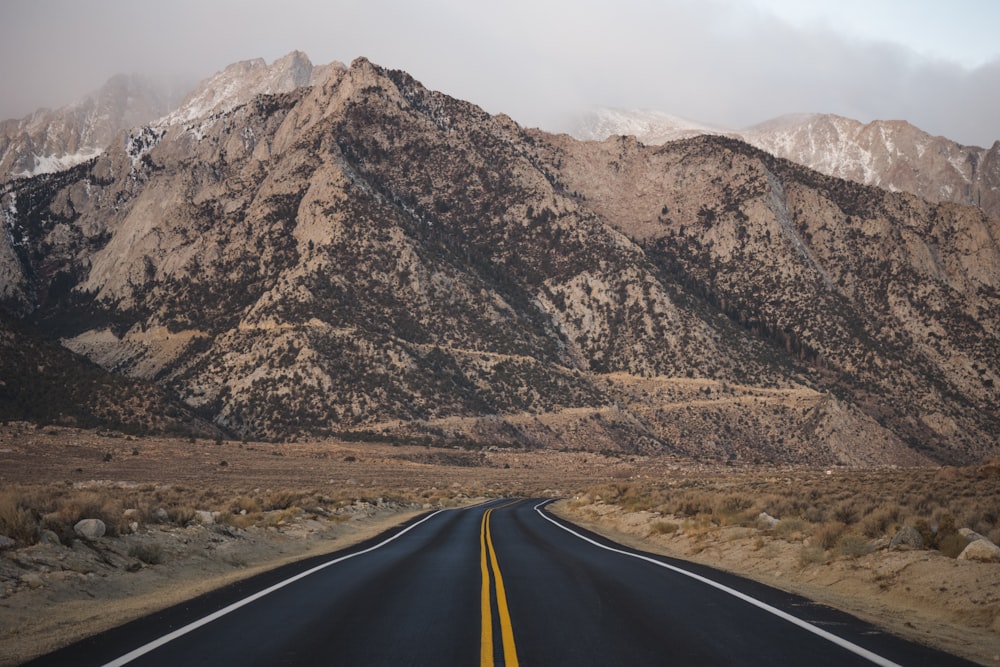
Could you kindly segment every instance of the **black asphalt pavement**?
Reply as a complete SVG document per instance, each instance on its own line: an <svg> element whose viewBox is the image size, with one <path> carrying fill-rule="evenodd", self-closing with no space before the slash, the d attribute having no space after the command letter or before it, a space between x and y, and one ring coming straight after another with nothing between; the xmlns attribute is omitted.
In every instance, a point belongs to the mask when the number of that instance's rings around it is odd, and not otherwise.
<svg viewBox="0 0 1000 667"><path fill-rule="evenodd" d="M548 515L542 500L498 500L480 506L427 514L355 548L278 569L128 624L36 660L33 665L320 665L398 666L403 665L809 665L969 665L958 658L896 638L850 616L750 581L693 564L631 550Z"/></svg>

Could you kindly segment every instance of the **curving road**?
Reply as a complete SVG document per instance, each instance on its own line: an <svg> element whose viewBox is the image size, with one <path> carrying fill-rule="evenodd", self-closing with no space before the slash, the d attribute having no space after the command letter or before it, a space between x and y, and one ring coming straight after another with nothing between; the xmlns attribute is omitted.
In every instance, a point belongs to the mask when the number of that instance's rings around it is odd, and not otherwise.
<svg viewBox="0 0 1000 667"><path fill-rule="evenodd" d="M139 620L36 660L34 665L366 665L603 665L967 665L972 663L893 637L849 616L747 580L688 563L630 550L549 515L542 500L499 500L475 507L430 513L358 547L279 569Z"/></svg>

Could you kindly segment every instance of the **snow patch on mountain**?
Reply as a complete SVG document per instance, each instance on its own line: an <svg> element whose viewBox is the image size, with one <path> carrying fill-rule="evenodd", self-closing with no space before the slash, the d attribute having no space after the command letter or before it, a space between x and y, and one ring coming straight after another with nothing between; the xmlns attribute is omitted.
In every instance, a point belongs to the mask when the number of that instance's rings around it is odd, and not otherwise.
<svg viewBox="0 0 1000 667"><path fill-rule="evenodd" d="M1000 141L992 149L964 146L946 138L933 136L904 121L894 120L865 123L832 114L790 114L738 131L715 128L656 111L599 109L583 115L570 134L578 139L602 141L615 135L631 135L644 144L658 145L703 134L721 134L740 139L775 156L793 161L828 175L890 190L907 192L932 201L950 201L979 207L994 218L1000 218Z"/></svg>
<svg viewBox="0 0 1000 667"><path fill-rule="evenodd" d="M102 148L89 147L72 154L56 155L45 155L33 154L34 167L11 175L16 178L30 177L38 175L60 172L93 159L104 153Z"/></svg>
<svg viewBox="0 0 1000 667"><path fill-rule="evenodd" d="M580 116L575 122L570 132L576 139L602 141L611 136L621 135L634 136L644 144L655 145L706 134L732 134L728 131L692 121L655 110L596 108Z"/></svg>
<svg viewBox="0 0 1000 667"><path fill-rule="evenodd" d="M148 127L143 127L132 131L126 136L126 152L130 160L132 166L134 169L140 161L162 139L166 131L160 128Z"/></svg>

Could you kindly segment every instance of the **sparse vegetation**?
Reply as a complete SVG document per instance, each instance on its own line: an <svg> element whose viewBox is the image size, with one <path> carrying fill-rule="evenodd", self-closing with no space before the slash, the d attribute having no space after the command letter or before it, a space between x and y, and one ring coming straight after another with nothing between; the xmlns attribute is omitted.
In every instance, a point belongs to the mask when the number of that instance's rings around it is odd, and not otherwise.
<svg viewBox="0 0 1000 667"><path fill-rule="evenodd" d="M991 463L979 467L864 471L858 470L816 471L788 470L775 473L742 471L724 475L687 473L676 478L652 482L619 482L589 489L585 498L616 505L629 512L649 511L665 517L650 524L650 534L665 535L681 532L704 532L706 527L757 527L776 538L792 542L805 542L828 555L856 558L874 550L878 544L884 547L902 525L913 525L921 534L927 547L955 558L969 542L957 532L959 528L968 528L996 542L1000 540L1000 514L993 508L1000 507L1000 476ZM757 517L763 512L780 520L773 527L759 526Z"/></svg>
<svg viewBox="0 0 1000 667"><path fill-rule="evenodd" d="M163 563L165 557L163 547L159 542L149 541L133 544L129 549L129 557L135 558L148 565L155 565Z"/></svg>

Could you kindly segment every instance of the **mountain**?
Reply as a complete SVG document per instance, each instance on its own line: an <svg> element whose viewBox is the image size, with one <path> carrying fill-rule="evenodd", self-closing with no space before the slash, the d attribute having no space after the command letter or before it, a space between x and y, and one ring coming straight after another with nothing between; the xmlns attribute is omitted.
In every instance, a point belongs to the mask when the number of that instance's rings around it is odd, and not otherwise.
<svg viewBox="0 0 1000 667"><path fill-rule="evenodd" d="M191 409L151 382L112 374L61 346L17 325L0 320L0 421L24 420L42 424L56 424L86 428L103 428L135 433L164 432L205 437L219 437L223 433L219 428L195 415Z"/></svg>
<svg viewBox="0 0 1000 667"><path fill-rule="evenodd" d="M0 187L0 303L7 317L118 375L154 383L231 434L280 439L302 435L415 440L465 446L508 445L676 455L714 460L903 465L976 460L1000 452L996 386L1000 370L1000 253L997 224L976 208L934 203L824 176L727 137L699 137L650 148L625 137L590 143L521 128L510 119L426 89L408 75L361 60L311 71L308 84L206 110L206 115L139 128L95 159L60 173L13 181Z"/></svg>
<svg viewBox="0 0 1000 667"><path fill-rule="evenodd" d="M60 171L94 158L124 130L144 125L165 114L176 106L179 96L169 87L139 75L119 75L112 78L97 91L70 105L56 110L42 109L22 119L0 121L0 180Z"/></svg>
<svg viewBox="0 0 1000 667"><path fill-rule="evenodd" d="M630 135L649 145L658 145L697 134L710 134L737 137L776 156L788 159L828 175L894 191L907 192L935 202L952 202L980 207L993 218L1000 218L1000 140L988 149L962 145L943 137L933 136L904 121L874 121L868 124L831 114L799 114L784 116L741 131L730 131L707 127L657 112L637 110L598 110L581 116L572 134L583 140L602 140L614 135Z"/></svg>
<svg viewBox="0 0 1000 667"><path fill-rule="evenodd" d="M323 79L329 69L345 69L341 62L315 68L305 53L294 51L268 65L264 59L254 59L235 63L203 81L181 102L179 107L154 124L159 127L188 123L204 118L224 113L249 102L259 95L286 93Z"/></svg>
<svg viewBox="0 0 1000 667"><path fill-rule="evenodd" d="M577 118L570 133L575 138L586 141L602 141L614 135L634 136L644 143L650 145L658 145L673 141L704 135L720 135L733 134L726 131L655 110L632 110L601 108L595 108Z"/></svg>
<svg viewBox="0 0 1000 667"><path fill-rule="evenodd" d="M168 86L141 75L116 75L99 90L68 106L55 110L41 109L23 119L0 121L0 180L57 172L93 159L122 134L147 125L158 130L175 123L188 123L225 112L250 101L258 95L288 92L323 77L325 69L345 67L338 63L315 68L304 53L295 51L268 65L262 58L235 63L203 81L182 99L177 86Z"/></svg>
<svg viewBox="0 0 1000 667"><path fill-rule="evenodd" d="M935 137L904 121L875 121L866 124L831 114L787 116L750 128L742 133L747 142L773 154L807 166L825 174L891 190L911 193L928 200L939 202L948 201L980 207L994 218L1000 218L1000 140L989 149L964 146L943 137Z"/></svg>

